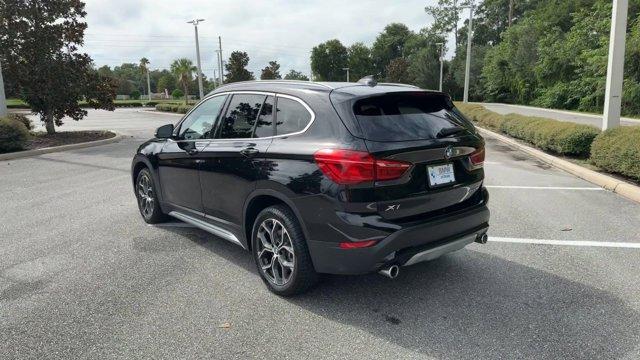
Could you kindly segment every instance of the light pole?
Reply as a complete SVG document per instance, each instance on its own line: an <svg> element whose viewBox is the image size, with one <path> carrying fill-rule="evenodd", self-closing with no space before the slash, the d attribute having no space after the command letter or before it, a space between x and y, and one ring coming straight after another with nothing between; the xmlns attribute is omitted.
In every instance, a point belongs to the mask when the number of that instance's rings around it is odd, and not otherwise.
<svg viewBox="0 0 640 360"><path fill-rule="evenodd" d="M467 48L466 63L465 72L465 76L464 91L463 102L466 103L468 102L468 98L470 77L471 55L471 49L473 26L472 27L474 5L472 1L469 5L460 7L460 9L469 8L469 17L468 26L467 33L468 31Z"/></svg>
<svg viewBox="0 0 640 360"><path fill-rule="evenodd" d="M223 56L221 42L221 36L218 36L219 52L219 60L220 66L219 70L220 82L222 85L224 82L224 71Z"/></svg>
<svg viewBox="0 0 640 360"><path fill-rule="evenodd" d="M350 82L350 68L348 67L343 68L341 69L346 71L346 78L347 82Z"/></svg>
<svg viewBox="0 0 640 360"><path fill-rule="evenodd" d="M187 22L188 23L193 24L195 29L195 36L196 46L197 60L198 78L199 92L199 96L201 100L204 96L203 85L201 65L200 54L198 34L198 24L206 20L202 19L195 19Z"/></svg>
<svg viewBox="0 0 640 360"><path fill-rule="evenodd" d="M0 66L0 117L5 116L7 115L7 111L5 94L4 87L2 72L1 63Z"/></svg>
<svg viewBox="0 0 640 360"><path fill-rule="evenodd" d="M439 86L439 91L442 92L443 90L443 71L444 51L444 43L436 43L436 45L440 47L440 57L439 55L440 61L440 67Z"/></svg>
<svg viewBox="0 0 640 360"><path fill-rule="evenodd" d="M625 50L625 43L627 19L628 7L628 0L613 0L608 61L606 86L604 110L602 126L603 131L620 125L621 106L623 82L623 77Z"/></svg>

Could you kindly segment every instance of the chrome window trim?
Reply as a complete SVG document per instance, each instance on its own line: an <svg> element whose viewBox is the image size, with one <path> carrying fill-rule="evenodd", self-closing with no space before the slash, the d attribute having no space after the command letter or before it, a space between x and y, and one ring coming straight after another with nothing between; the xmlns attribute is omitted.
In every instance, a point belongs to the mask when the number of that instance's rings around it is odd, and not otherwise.
<svg viewBox="0 0 640 360"><path fill-rule="evenodd" d="M246 138L210 139L184 140L186 139L178 140L168 139L175 141L200 141L209 140L215 142L242 141L253 141L286 137L302 134L308 130L314 122L316 118L316 114L315 113L304 100L292 95L261 91L240 90L236 91L228 91L209 95L204 98L181 119L175 127L179 129L183 121L197 108L203 103L211 98L225 95L244 94L251 94L273 96L276 100L275 104L277 110L277 98L280 97L287 98L298 102L308 111L311 116L311 118L306 126L301 130L296 132L279 135L275 135L266 137L254 138Z"/></svg>

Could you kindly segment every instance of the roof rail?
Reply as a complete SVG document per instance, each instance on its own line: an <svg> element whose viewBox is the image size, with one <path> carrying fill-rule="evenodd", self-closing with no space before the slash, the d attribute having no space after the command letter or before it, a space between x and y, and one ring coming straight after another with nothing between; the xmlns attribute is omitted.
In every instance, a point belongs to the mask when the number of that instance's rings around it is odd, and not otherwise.
<svg viewBox="0 0 640 360"><path fill-rule="evenodd" d="M236 82L229 83L223 84L217 88L234 84L253 83L276 84L292 84L309 85L313 85L329 89L333 89L333 88L325 84L320 83L311 81L297 80L288 80L284 79L280 80L252 80Z"/></svg>

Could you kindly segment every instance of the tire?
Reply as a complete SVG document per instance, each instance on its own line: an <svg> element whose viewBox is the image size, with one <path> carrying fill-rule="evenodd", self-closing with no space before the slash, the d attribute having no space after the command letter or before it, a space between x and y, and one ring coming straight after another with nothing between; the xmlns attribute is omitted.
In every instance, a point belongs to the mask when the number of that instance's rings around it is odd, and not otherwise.
<svg viewBox="0 0 640 360"><path fill-rule="evenodd" d="M318 281L319 277L313 266L306 242L300 224L290 209L282 205L276 205L267 208L260 212L254 223L252 233L252 251L258 272L270 291L280 296L290 296L302 293L313 287Z"/></svg>
<svg viewBox="0 0 640 360"><path fill-rule="evenodd" d="M136 178L135 189L135 193L140 213L146 223L153 224L159 223L166 220L166 216L161 210L157 195L156 187L151 174L147 168L143 168L138 174Z"/></svg>

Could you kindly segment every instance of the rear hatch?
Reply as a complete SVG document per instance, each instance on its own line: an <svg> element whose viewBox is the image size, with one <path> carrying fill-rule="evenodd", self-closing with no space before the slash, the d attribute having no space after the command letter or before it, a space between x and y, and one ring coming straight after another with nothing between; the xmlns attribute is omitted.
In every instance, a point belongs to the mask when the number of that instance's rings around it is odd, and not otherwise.
<svg viewBox="0 0 640 360"><path fill-rule="evenodd" d="M376 158L411 165L399 179L375 182L373 189L378 211L383 218L410 221L428 213L434 214L475 205L483 178L484 142L473 126L454 106L449 97L444 94L422 91L384 93L352 100L352 118L357 126L358 137L364 138L368 151Z"/></svg>

